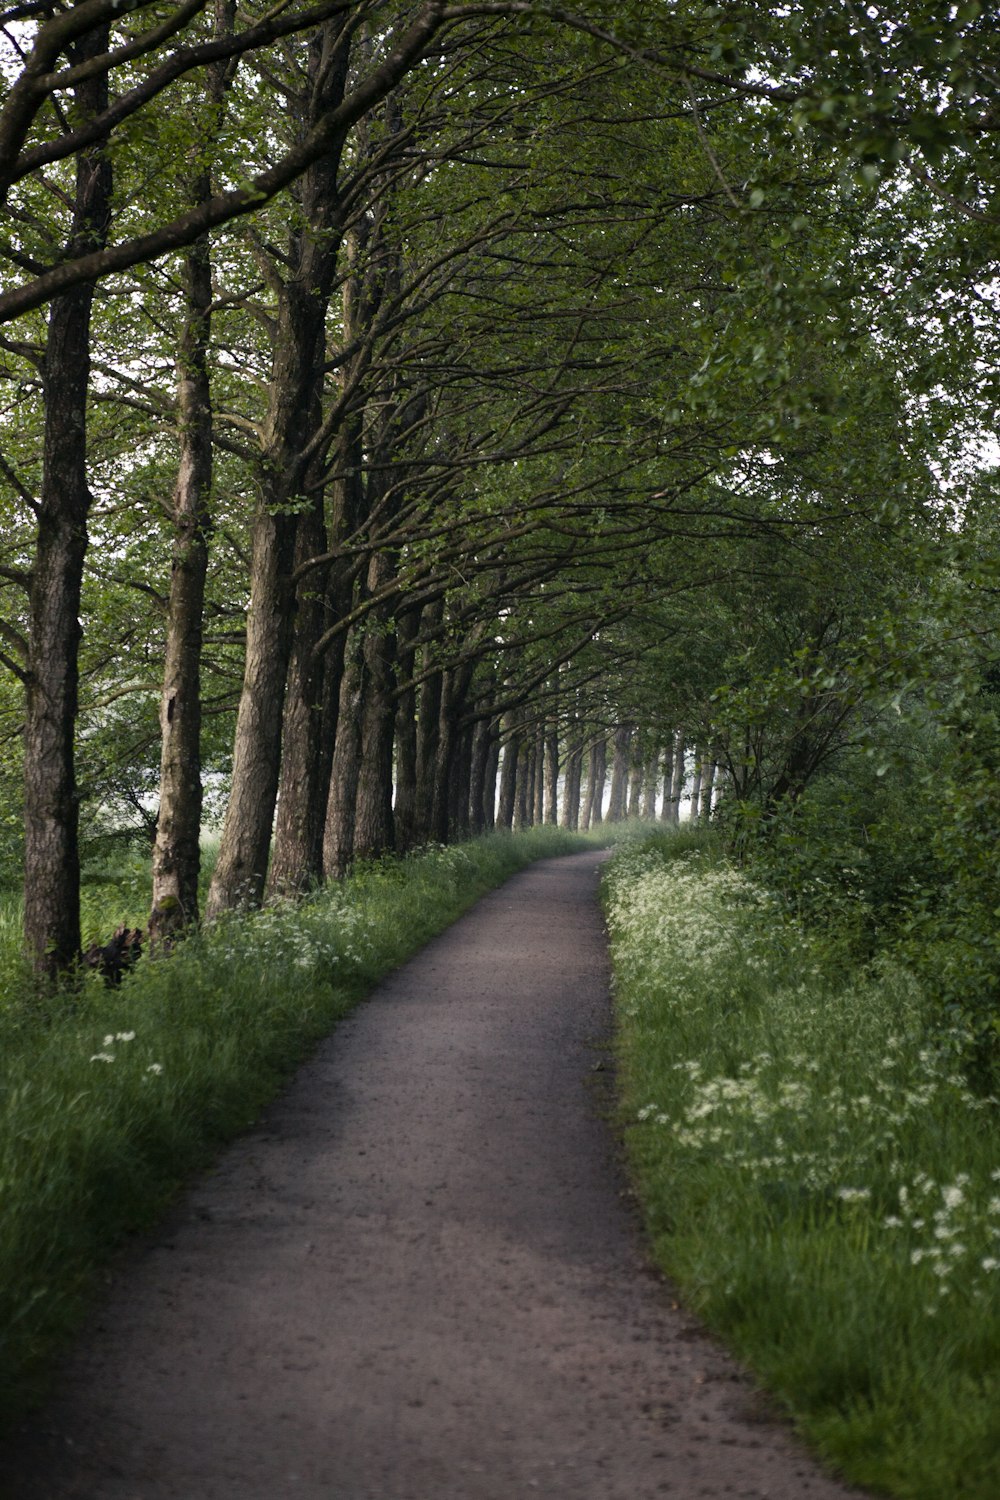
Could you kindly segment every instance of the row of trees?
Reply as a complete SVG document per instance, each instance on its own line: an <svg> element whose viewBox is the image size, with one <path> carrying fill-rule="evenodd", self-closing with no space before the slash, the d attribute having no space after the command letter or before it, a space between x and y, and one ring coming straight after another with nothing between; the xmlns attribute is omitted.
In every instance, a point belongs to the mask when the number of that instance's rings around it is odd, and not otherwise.
<svg viewBox="0 0 1000 1500"><path fill-rule="evenodd" d="M989 405L988 174L990 31L975 6L916 14L914 28L819 7L488 4L330 0L279 6L37 1L5 17L0 155L5 211L0 449L5 785L22 765L27 943L37 970L54 977L79 951L80 807L152 825L156 940L198 918L199 835L209 795L221 794L222 839L206 915L341 875L354 858L534 817L592 822L610 768L612 817L661 804L669 811L685 742L725 777L728 801L772 814L875 725L930 650L936 581L956 567L956 464Z"/></svg>

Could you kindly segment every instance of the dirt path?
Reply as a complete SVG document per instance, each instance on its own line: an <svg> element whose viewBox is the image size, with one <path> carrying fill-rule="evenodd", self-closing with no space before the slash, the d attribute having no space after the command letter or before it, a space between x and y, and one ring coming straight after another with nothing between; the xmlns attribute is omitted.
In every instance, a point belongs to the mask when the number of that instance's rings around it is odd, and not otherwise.
<svg viewBox="0 0 1000 1500"><path fill-rule="evenodd" d="M185 1199L158 1239L122 1267L56 1401L14 1453L0 1454L4 1500L521 1500L534 1494L558 1500L641 1500L661 1496L830 1500L853 1493L825 1478L763 1411L748 1383L672 1304L670 1291L647 1269L598 1099L608 1014L606 957L595 892L597 856L587 853L538 864L497 891L380 988L301 1072L289 1092Z"/></svg>

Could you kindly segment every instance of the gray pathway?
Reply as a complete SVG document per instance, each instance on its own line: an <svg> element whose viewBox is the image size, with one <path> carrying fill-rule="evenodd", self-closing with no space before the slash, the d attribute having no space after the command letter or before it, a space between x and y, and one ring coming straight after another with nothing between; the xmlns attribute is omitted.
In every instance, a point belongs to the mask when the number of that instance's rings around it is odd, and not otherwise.
<svg viewBox="0 0 1000 1500"><path fill-rule="evenodd" d="M370 1500L645 1500L649 1497L831 1500L851 1493L825 1478L763 1411L749 1384L673 1305L670 1291L647 1268L599 1102L608 1016L606 956L595 892L598 856L587 853L538 864L497 891L393 977L326 1042L280 1102L183 1201L160 1235L122 1267L55 1400L15 1450L0 1454L4 1500Z"/></svg>

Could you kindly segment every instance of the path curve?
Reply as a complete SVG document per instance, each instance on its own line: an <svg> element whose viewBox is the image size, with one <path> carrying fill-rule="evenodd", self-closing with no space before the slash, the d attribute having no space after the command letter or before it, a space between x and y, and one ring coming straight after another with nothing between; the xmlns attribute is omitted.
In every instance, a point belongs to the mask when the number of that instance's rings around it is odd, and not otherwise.
<svg viewBox="0 0 1000 1500"><path fill-rule="evenodd" d="M539 863L498 889L391 978L325 1042L285 1095L185 1198L159 1236L122 1266L51 1407L0 1461L9 1500L519 1500L650 1500L654 1497L831 1500L857 1494L824 1477L763 1409L748 1381L672 1302L670 1289L648 1268L599 1101L609 1017L607 961L595 894L599 856L590 852Z"/></svg>

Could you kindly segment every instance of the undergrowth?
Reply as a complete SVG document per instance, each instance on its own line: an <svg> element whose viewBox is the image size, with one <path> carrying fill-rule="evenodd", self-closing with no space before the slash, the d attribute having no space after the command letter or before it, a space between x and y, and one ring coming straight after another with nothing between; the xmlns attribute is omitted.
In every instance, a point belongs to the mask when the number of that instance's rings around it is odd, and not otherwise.
<svg viewBox="0 0 1000 1500"><path fill-rule="evenodd" d="M780 901L722 859L712 843L662 839L621 849L608 870L605 889L615 965L625 1129L630 1156L656 1254L692 1306L730 1342L784 1404L804 1433L851 1480L908 1500L992 1500L1000 1491L1000 1174L997 1151L997 1100L970 1087L961 1066L969 1039L936 1023L922 988L905 969L885 963L847 972L834 935L807 932Z"/></svg>
<svg viewBox="0 0 1000 1500"><path fill-rule="evenodd" d="M358 867L346 883L325 888L307 899L230 917L184 940L167 958L145 959L117 990L109 990L93 975L56 999L40 1000L19 968L16 910L8 905L0 925L4 987L0 1018L0 1423L7 1423L42 1393L54 1353L86 1307L96 1269L127 1232L153 1224L183 1181L208 1162L221 1143L249 1126L317 1040L382 976L449 924L479 896L534 859L586 846L584 840L548 827ZM146 897L141 868L130 869L119 882L110 871L99 892L88 890L85 908L100 906L105 936L121 920L138 921Z"/></svg>

